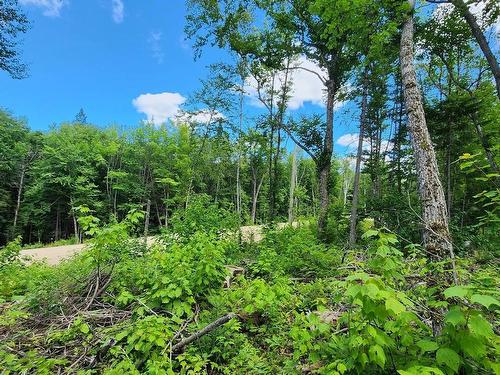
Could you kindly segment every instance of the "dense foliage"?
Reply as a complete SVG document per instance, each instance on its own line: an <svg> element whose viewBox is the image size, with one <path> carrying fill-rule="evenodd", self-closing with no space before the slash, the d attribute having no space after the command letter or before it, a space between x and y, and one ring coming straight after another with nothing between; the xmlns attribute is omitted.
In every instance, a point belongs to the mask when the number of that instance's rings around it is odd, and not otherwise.
<svg viewBox="0 0 500 375"><path fill-rule="evenodd" d="M498 297L498 277L494 264L486 263L479 268L472 259L459 260L457 268L463 284L442 290L438 284L444 267L427 261L416 245L402 246L395 235L368 225L359 251L348 254L343 263L340 249L320 243L307 223L298 228L268 229L264 241L238 244L236 234L218 225L216 231L196 231L185 240L175 241L167 234L151 248L127 236L140 217L132 212L123 222L101 227L90 225L94 238L88 251L54 268L37 263L26 265L15 258L4 260L0 269L2 308L0 319L0 365L5 373L55 373L60 369L81 374L156 373L225 373L229 374L308 373L331 374L358 373L439 374L497 372L498 340L493 327L500 304ZM230 312L237 315L227 323L177 352L171 349L184 338ZM246 273L224 283L229 274L227 264L245 266ZM8 247L15 250L18 242Z"/></svg>
<svg viewBox="0 0 500 375"><path fill-rule="evenodd" d="M196 57L207 48L223 48L231 58L209 67L209 74L176 118L159 125L147 121L130 128L90 124L82 108L75 119L36 133L24 120L0 109L0 373L5 374L200 374L398 374L403 375L500 374L499 352L500 146L499 64L486 39L500 12L497 2L487 0L470 8L460 0L413 9L413 1L239 0L188 0L185 35L193 41ZM15 76L25 71L17 59L15 35L26 31L27 19L17 11L17 1L0 2L0 67ZM321 82L326 101L319 111L294 112L294 79L300 69ZM337 103L346 101L354 122L359 117L359 132L341 137L352 141L344 155L333 155ZM26 248L82 243L86 248L53 266L26 258ZM260 105L259 110L247 110L248 95ZM15 67L1 65L4 54Z"/></svg>

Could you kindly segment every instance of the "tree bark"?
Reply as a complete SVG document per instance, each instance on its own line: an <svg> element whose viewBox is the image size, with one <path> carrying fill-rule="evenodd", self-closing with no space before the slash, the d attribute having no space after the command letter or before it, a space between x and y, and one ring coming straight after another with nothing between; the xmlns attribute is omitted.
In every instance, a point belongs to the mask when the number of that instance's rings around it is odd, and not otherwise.
<svg viewBox="0 0 500 375"><path fill-rule="evenodd" d="M451 0L451 3L458 9L461 14L465 19L470 28L472 33L479 45L488 63L495 80L497 95L500 100L500 67L498 62L488 43L486 38L477 22L475 17L470 11L466 3L462 0Z"/></svg>
<svg viewBox="0 0 500 375"><path fill-rule="evenodd" d="M288 223L292 223L294 219L294 211L295 193L295 189L297 182L297 160L296 155L297 151L297 147L296 146L292 154L291 174L290 181L289 199L288 216Z"/></svg>
<svg viewBox="0 0 500 375"><path fill-rule="evenodd" d="M24 163L21 169L21 173L18 188L16 204L13 223L13 235L15 236L16 232L16 228L17 224L21 201L21 197L24 184L24 180L26 169L26 165L25 167Z"/></svg>
<svg viewBox="0 0 500 375"><path fill-rule="evenodd" d="M253 175L253 183L252 204L252 210L251 212L252 224L255 224L256 220L256 214L258 198L259 194L264 178L264 176L262 176L259 183L257 183L257 180L256 173L254 170Z"/></svg>
<svg viewBox="0 0 500 375"><path fill-rule="evenodd" d="M317 163L319 179L319 193L320 197L318 224L318 231L320 238L325 238L328 218L329 198L329 181L331 165L331 159L333 151L333 121L334 111L335 89L335 82L331 79L325 83L327 90L326 121L326 128L323 149Z"/></svg>
<svg viewBox="0 0 500 375"><path fill-rule="evenodd" d="M360 170L362 157L363 145L363 137L365 126L366 121L367 101L368 94L367 85L366 79L364 79L363 86L363 90L361 106L361 110L359 131L358 146L357 151L355 171L353 189L353 196L351 209L350 228L349 242L348 245L351 249L355 245L356 241L357 208L358 208L359 193L360 175Z"/></svg>
<svg viewBox="0 0 500 375"><path fill-rule="evenodd" d="M80 243L80 237L78 229L78 224L75 211L74 203L72 198L70 198L71 210L72 217L74 230L74 234L75 240L77 244Z"/></svg>
<svg viewBox="0 0 500 375"><path fill-rule="evenodd" d="M452 189L451 180L452 176L451 169L452 162L451 158L452 136L452 131L450 126L448 129L448 140L446 160L446 177L447 191L446 195L447 203L447 207L448 219L451 220L452 198Z"/></svg>
<svg viewBox="0 0 500 375"><path fill-rule="evenodd" d="M144 242L145 246L147 244L147 240L149 227L150 209L151 204L151 200L149 199L148 198L146 205L145 223L144 228Z"/></svg>
<svg viewBox="0 0 500 375"><path fill-rule="evenodd" d="M439 176L438 167L434 150L427 127L421 96L417 83L416 73L413 61L414 56L413 47L414 21L412 13L406 21L402 29L400 53L401 74L406 108L408 115L408 125L412 140L418 183L418 190L422 206L422 218L424 226L423 237L425 247L428 253L435 259L441 259L448 257L454 258L453 250L450 236L445 198L442 185ZM414 0L408 0L413 11Z"/></svg>
<svg viewBox="0 0 500 375"><path fill-rule="evenodd" d="M236 183L236 204L237 212L239 220L239 224L241 225L241 202L242 204L241 195L241 183L240 179L241 163L241 143L240 145L243 120L243 99L244 89L243 85L244 81L242 78L242 83L240 88L239 107L239 130L237 148L238 146L237 155L237 160Z"/></svg>

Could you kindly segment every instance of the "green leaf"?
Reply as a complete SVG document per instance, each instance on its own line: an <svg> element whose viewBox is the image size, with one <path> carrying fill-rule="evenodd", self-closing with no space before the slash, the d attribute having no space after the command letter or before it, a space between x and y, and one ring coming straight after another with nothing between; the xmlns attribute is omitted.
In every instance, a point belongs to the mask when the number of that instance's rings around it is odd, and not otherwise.
<svg viewBox="0 0 500 375"><path fill-rule="evenodd" d="M371 229L369 230L367 230L362 236L363 239L370 238L378 235L380 231Z"/></svg>
<svg viewBox="0 0 500 375"><path fill-rule="evenodd" d="M479 315L475 315L471 317L470 318L468 324L469 327L471 331L477 335L485 337L489 337L493 336L493 332L492 328L490 324L483 316Z"/></svg>
<svg viewBox="0 0 500 375"><path fill-rule="evenodd" d="M464 314L458 306L453 306L448 312L445 317L445 322L451 323L454 327L460 324L464 324L466 321Z"/></svg>
<svg viewBox="0 0 500 375"><path fill-rule="evenodd" d="M399 375L444 375L444 373L438 368L433 367L421 366L417 365L407 369L408 370L398 370Z"/></svg>
<svg viewBox="0 0 500 375"><path fill-rule="evenodd" d="M385 352L384 352L383 348L379 345L374 345L370 347L369 351L369 355L370 359L382 368L384 368L386 360Z"/></svg>
<svg viewBox="0 0 500 375"><path fill-rule="evenodd" d="M90 329L88 325L86 324L82 324L80 327L80 331L85 334L89 333L90 331Z"/></svg>
<svg viewBox="0 0 500 375"><path fill-rule="evenodd" d="M422 351L422 353L431 352L433 352L437 350L439 346L438 345L436 342L428 340L421 340L416 343L416 344Z"/></svg>
<svg viewBox="0 0 500 375"><path fill-rule="evenodd" d="M444 291L444 295L447 299L449 298L456 297L465 298L467 295L469 291L466 287L460 286L454 286L448 288Z"/></svg>
<svg viewBox="0 0 500 375"><path fill-rule="evenodd" d="M339 363L337 366L337 370L342 374L344 374L347 370L347 368L345 364L343 363Z"/></svg>
<svg viewBox="0 0 500 375"><path fill-rule="evenodd" d="M473 358L478 359L484 358L486 354L486 346L483 342L483 339L477 336L469 334L465 334L460 336L459 340L460 346L462 351L469 355Z"/></svg>
<svg viewBox="0 0 500 375"><path fill-rule="evenodd" d="M400 313L405 311L405 306L397 300L396 299L391 297L386 300L385 305L386 309L392 311L395 315L399 315Z"/></svg>
<svg viewBox="0 0 500 375"><path fill-rule="evenodd" d="M487 295L479 294L473 294L471 298L471 302L474 303L480 304L484 306L489 309L491 305L495 305L500 306L500 302L495 298L491 296Z"/></svg>
<svg viewBox="0 0 500 375"><path fill-rule="evenodd" d="M441 348L437 351L436 356L436 360L438 364L443 364L445 365L456 373L457 373L460 365L460 358L458 354L453 350L449 348Z"/></svg>

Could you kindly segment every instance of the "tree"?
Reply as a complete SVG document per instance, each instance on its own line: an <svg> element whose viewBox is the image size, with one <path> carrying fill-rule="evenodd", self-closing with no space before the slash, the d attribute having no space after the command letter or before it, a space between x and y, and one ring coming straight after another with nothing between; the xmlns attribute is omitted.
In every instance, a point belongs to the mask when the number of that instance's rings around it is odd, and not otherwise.
<svg viewBox="0 0 500 375"><path fill-rule="evenodd" d="M87 118L86 114L83 109L84 108L81 108L75 117L75 118L74 122L77 123L82 124L86 124L87 122Z"/></svg>
<svg viewBox="0 0 500 375"><path fill-rule="evenodd" d="M436 0L427 0L428 2L435 3L452 3L458 10L467 23L483 54L487 61L495 81L497 96L500 100L500 67L495 55L491 49L485 36L476 18L471 12L467 3L462 0L452 0L448 1ZM487 8L493 9L490 19L494 21L498 16L499 9L498 4L488 4Z"/></svg>
<svg viewBox="0 0 500 375"><path fill-rule="evenodd" d="M29 27L29 22L26 16L19 9L17 0L5 0L0 2L0 69L6 71L12 78L17 79L25 78L27 74L27 67L20 59L20 53L17 48L19 34L25 33Z"/></svg>
<svg viewBox="0 0 500 375"><path fill-rule="evenodd" d="M449 230L446 203L442 185L439 176L438 167L434 150L427 127L421 95L417 82L415 67L413 61L413 41L414 27L413 16L414 0L409 0L411 12L403 26L401 37L400 56L401 74L406 108L408 116L408 127L411 135L417 173L419 193L422 206L422 223L424 227L424 242L427 252L435 258L440 259L453 256L453 249Z"/></svg>
<svg viewBox="0 0 500 375"><path fill-rule="evenodd" d="M358 141L356 157L355 171L353 187L353 194L351 210L349 240L349 247L353 247L356 242L357 208L358 210L359 193L361 169L361 165L363 150L363 145L364 133L366 125L366 118L368 95L368 87L366 71L363 76L362 88L361 111L360 120Z"/></svg>

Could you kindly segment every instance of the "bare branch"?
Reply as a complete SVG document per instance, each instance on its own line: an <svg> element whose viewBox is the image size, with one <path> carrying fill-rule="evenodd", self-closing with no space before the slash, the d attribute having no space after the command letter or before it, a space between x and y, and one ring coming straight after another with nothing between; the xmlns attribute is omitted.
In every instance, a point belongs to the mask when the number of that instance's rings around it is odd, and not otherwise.
<svg viewBox="0 0 500 375"><path fill-rule="evenodd" d="M295 137L290 129L284 124L283 123L283 128L290 137L294 143L300 147L302 149L316 162L318 161L317 157Z"/></svg>
<svg viewBox="0 0 500 375"><path fill-rule="evenodd" d="M296 67L291 67L288 69L301 69L308 72L313 74L317 76L323 84L326 84L326 79L322 77L319 73L313 70L300 66L294 66Z"/></svg>

